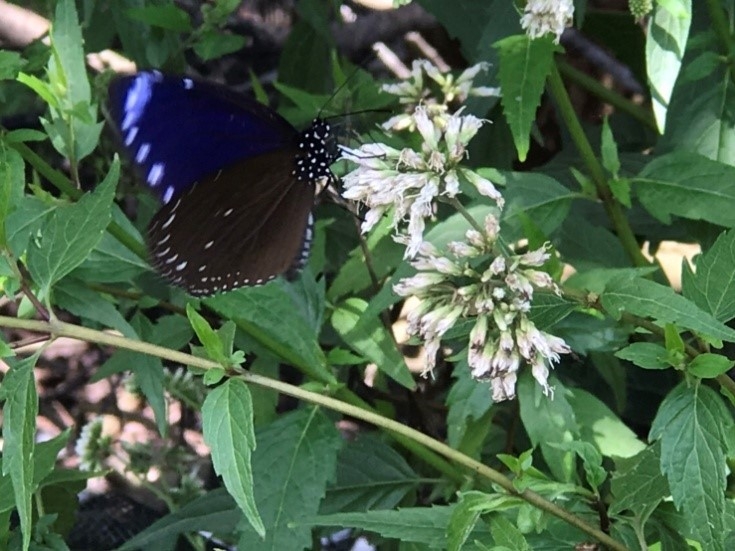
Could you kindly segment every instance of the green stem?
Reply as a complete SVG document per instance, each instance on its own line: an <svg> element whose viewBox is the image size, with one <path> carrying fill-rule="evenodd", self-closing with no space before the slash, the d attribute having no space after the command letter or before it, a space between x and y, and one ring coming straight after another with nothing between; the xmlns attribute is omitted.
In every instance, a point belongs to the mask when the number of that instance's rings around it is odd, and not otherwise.
<svg viewBox="0 0 735 551"><path fill-rule="evenodd" d="M726 16L726 12L723 8L722 2L718 0L706 0L706 5L714 31L720 45L720 50L723 55L726 56L729 62L731 77L735 72L735 60L733 57L733 38L730 30L730 26Z"/></svg>
<svg viewBox="0 0 735 551"><path fill-rule="evenodd" d="M451 463L460 465L506 490L509 494L519 497L534 506L571 524L615 551L627 551L626 547L595 527L530 490L518 491L510 480L497 471L412 428L373 412L367 411L331 397L325 396L285 383L252 373L243 373L238 376L249 383L272 389L284 394L325 407L385 429L412 441L448 459ZM47 322L0 316L0 326L18 328L48 333L135 351L152 355L186 365L195 366L205 369L220 368L220 364L212 361L147 343L136 341L94 330L55 320Z"/></svg>
<svg viewBox="0 0 735 551"><path fill-rule="evenodd" d="M556 101L561 117L564 121L595 186L597 194L623 246L634 266L649 266L650 264L642 253L639 245L619 202L615 198L607 182L604 170L585 134L568 95L557 66L553 64L548 80L550 92Z"/></svg>
<svg viewBox="0 0 735 551"><path fill-rule="evenodd" d="M557 61L560 72L563 76L573 81L606 103L614 107L619 111L627 113L653 131L658 133L658 129L654 118L649 110L636 104L610 89L606 87L597 80L577 69L564 60L560 59Z"/></svg>
<svg viewBox="0 0 735 551"><path fill-rule="evenodd" d="M486 233L484 227L478 222L474 218L464 206L455 196L451 198L447 199L447 202L455 208L468 222L473 228L479 232L484 235Z"/></svg>

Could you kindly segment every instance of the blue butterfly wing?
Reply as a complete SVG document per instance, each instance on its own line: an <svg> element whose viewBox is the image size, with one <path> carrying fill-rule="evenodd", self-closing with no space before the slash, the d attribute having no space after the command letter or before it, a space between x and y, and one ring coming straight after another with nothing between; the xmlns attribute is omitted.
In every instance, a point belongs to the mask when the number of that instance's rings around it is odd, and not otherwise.
<svg viewBox="0 0 735 551"><path fill-rule="evenodd" d="M291 146L297 135L296 130L284 119L267 107L249 98L232 92L224 87L184 77L164 75L156 71L147 71L114 79L109 88L109 111L124 147L141 177L164 204L180 196L197 182L239 161Z"/></svg>

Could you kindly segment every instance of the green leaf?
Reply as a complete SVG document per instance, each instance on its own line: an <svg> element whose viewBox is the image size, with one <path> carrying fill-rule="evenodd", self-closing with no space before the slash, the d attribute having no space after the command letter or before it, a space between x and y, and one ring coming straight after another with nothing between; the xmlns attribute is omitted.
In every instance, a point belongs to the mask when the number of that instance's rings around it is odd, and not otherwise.
<svg viewBox="0 0 735 551"><path fill-rule="evenodd" d="M74 0L60 0L57 4L53 23L50 33L51 41L55 54L50 61L51 73L59 71L64 80L55 84L52 80L52 85L56 84L65 88L64 92L73 106L81 102L89 102L91 98L90 84L87 76L83 46L84 42ZM59 67L53 70L58 62Z"/></svg>
<svg viewBox="0 0 735 551"><path fill-rule="evenodd" d="M336 513L340 511L363 511L393 508L403 500L409 492L418 487L422 480L413 470L402 456L387 444L384 439L372 434L360 434L355 440L345 442L338 456L336 470L336 481L328 487L327 494L319 509L320 514Z"/></svg>
<svg viewBox="0 0 735 551"><path fill-rule="evenodd" d="M226 375L225 369L219 368L210 368L205 371L203 378L203 383L208 386L213 386L219 383Z"/></svg>
<svg viewBox="0 0 735 551"><path fill-rule="evenodd" d="M42 442L36 445L35 453L33 458L34 464L33 474L34 476L34 487L39 487L41 484L53 471L59 454L66 445L71 434L71 429L66 429L53 438L44 442Z"/></svg>
<svg viewBox="0 0 735 551"><path fill-rule="evenodd" d="M629 361L642 368L647 369L667 369L672 367L668 360L668 351L662 346L652 343L634 343L616 352L614 356Z"/></svg>
<svg viewBox="0 0 735 551"><path fill-rule="evenodd" d="M472 378L466 359L459 361L452 375L458 379L450 389L446 402L449 407L447 418L448 441L453 448L457 449L464 437L470 422L479 420L486 414L492 405L490 384L486 382L479 382Z"/></svg>
<svg viewBox="0 0 735 551"><path fill-rule="evenodd" d="M22 198L18 206L6 217L5 224L7 242L11 252L17 257L23 256L32 237L36 237L47 218L55 210L53 206L48 205L36 197L27 195Z"/></svg>
<svg viewBox="0 0 735 551"><path fill-rule="evenodd" d="M645 512L650 513L669 493L668 484L660 469L660 449L657 445L645 448L631 458L615 458L616 466L611 483L611 490L615 498L610 505L610 515L618 515L627 509L646 520Z"/></svg>
<svg viewBox="0 0 735 551"><path fill-rule="evenodd" d="M124 283L128 284L145 272L149 272L151 268L146 261L135 254L109 233L104 233L101 240L84 261L73 273L78 279L90 282L109 283ZM113 214L116 207L113 206Z"/></svg>
<svg viewBox="0 0 735 551"><path fill-rule="evenodd" d="M735 331L721 323L709 314L698 308L694 303L675 293L672 289L649 280L639 279L630 279L625 277L611 280L606 286L605 292L601 295L600 299L603 306L608 313L617 319L625 312L644 317L652 317L660 322L676 324L680 327L692 330L715 339L719 339L731 342L735 341Z"/></svg>
<svg viewBox="0 0 735 551"><path fill-rule="evenodd" d="M5 50L1 50L0 53L0 80L11 80L16 78L20 70L27 62L23 59L19 53Z"/></svg>
<svg viewBox="0 0 735 551"><path fill-rule="evenodd" d="M252 411L252 400L247 386L242 380L233 378L209 392L202 407L202 417L204 440L211 449L212 461L217 474L222 476L225 486L261 539L265 536L265 527L258 512L253 492L254 482L251 464L251 453L256 447Z"/></svg>
<svg viewBox="0 0 735 551"><path fill-rule="evenodd" d="M592 224L584 218L570 215L564 222L561 232L562 241L557 246L564 259L580 271L584 271L604 267L616 267L621 268L629 266L630 262L619 240L611 231L606 228Z"/></svg>
<svg viewBox="0 0 735 551"><path fill-rule="evenodd" d="M204 61L209 61L237 51L246 46L246 37L233 34L227 34L214 30L203 32L193 47L196 54Z"/></svg>
<svg viewBox="0 0 735 551"><path fill-rule="evenodd" d="M20 521L23 551L28 550L31 542L32 526L32 496L34 489L34 468L36 416L38 415L38 398L35 387L34 368L39 353L23 360L7 359L10 368L3 381L5 397L2 430L3 441L2 474L10 476L16 508Z"/></svg>
<svg viewBox="0 0 735 551"><path fill-rule="evenodd" d="M119 174L120 164L116 157L107 176L94 192L85 194L77 203L58 208L44 226L39 244L30 246L28 253L28 268L35 280L46 295L54 284L83 262L89 253L99 241L110 220L110 208Z"/></svg>
<svg viewBox="0 0 735 551"><path fill-rule="evenodd" d="M682 265L682 291L684 296L695 302L699 307L708 312L723 323L735 318L735 231L729 231L721 234L709 249L696 257L696 274L692 272L688 264L685 260Z"/></svg>
<svg viewBox="0 0 735 551"><path fill-rule="evenodd" d="M523 226L526 219L532 220L544 234L549 234L561 225L567 217L572 199L580 197L578 193L573 192L561 185L558 181L543 174L529 173L506 172L500 173L479 169L479 173L497 184L506 187L503 192L506 202L501 218L503 225L503 235L510 231L509 238L525 238L525 232ZM482 221L485 216L475 216L476 220ZM458 238L463 239L463 235Z"/></svg>
<svg viewBox="0 0 735 551"><path fill-rule="evenodd" d="M692 17L691 0L670 0L669 4L678 6L676 10L668 10L657 4L653 16L648 19L649 23L646 44L646 62L653 109L659 131L663 133L665 127L668 108L674 86L676 82L686 48Z"/></svg>
<svg viewBox="0 0 735 551"><path fill-rule="evenodd" d="M343 441L332 420L318 408L305 408L284 416L257 433L258 448L253 455L253 470L257 484L255 491L259 510L266 528L265 540L261 539L253 530L246 528L238 543L238 549L304 549L312 546L312 533L304 520L316 514L323 498L328 484L334 477L338 452Z"/></svg>
<svg viewBox="0 0 735 551"><path fill-rule="evenodd" d="M135 375L137 383L147 400L153 411L159 433L165 437L168 433L167 408L164 393L165 382L163 370L163 365L160 359L148 355L129 352L126 355L130 362L129 367Z"/></svg>
<svg viewBox="0 0 735 551"><path fill-rule="evenodd" d="M223 343L220 337L211 327L205 318L198 313L189 302L186 306L186 313L193 329L211 359L225 366L228 359L224 352L224 348Z"/></svg>
<svg viewBox="0 0 735 551"><path fill-rule="evenodd" d="M602 163L605 169L615 178L617 178L621 166L618 154L618 148L608 121L608 116L604 117L601 133L601 151Z"/></svg>
<svg viewBox="0 0 735 551"><path fill-rule="evenodd" d="M317 339L319 328L309 324L298 308L294 298L282 287L274 282L260 287L247 288L210 298L202 302L224 317L235 320L240 328L266 348L287 362L302 369L315 380L327 383L336 382L332 374L326 369L326 359Z"/></svg>
<svg viewBox="0 0 735 551"><path fill-rule="evenodd" d="M199 531L207 531L216 534L225 534L234 532L242 517L241 513L231 496L222 488L210 492L190 502L174 512L162 518L127 541L116 551L137 551L141 549L161 549L161 542L173 536Z"/></svg>
<svg viewBox="0 0 735 551"><path fill-rule="evenodd" d="M43 132L31 129L19 129L15 130L9 131L5 134L5 142L10 143L38 142L47 140L48 136Z"/></svg>
<svg viewBox="0 0 735 551"><path fill-rule="evenodd" d="M359 528L370 532L374 532L386 538L393 538L398 540L404 545L411 542L423 544L423 548L436 549L446 549L448 544L446 530L456 506L433 506L429 507L404 508L391 511L370 511L362 513L341 513L317 517L310 519L315 524L321 526L333 526L347 528ZM481 520L467 539L477 538L488 539L490 534L488 529Z"/></svg>
<svg viewBox="0 0 735 551"><path fill-rule="evenodd" d="M494 550L498 546L503 546L510 550L517 551L531 551L532 549L521 531L506 518L498 515L493 517L491 521L491 531L495 544Z"/></svg>
<svg viewBox="0 0 735 551"><path fill-rule="evenodd" d="M735 199L735 167L711 160L697 154L680 151L656 158L647 165L633 181L635 190L642 204L651 214L664 223L669 224L673 215L693 220L703 220L725 227L735 227L735 210L729 207Z"/></svg>
<svg viewBox="0 0 735 551"><path fill-rule="evenodd" d="M709 54L716 55L716 63L705 54L692 60L686 60L686 65L682 76L675 87L669 109L675 116L670 116L666 122L666 133L659 143L662 151L678 150L695 152L730 165L735 165L735 150L732 146L735 130L730 123L730 107L735 99L735 88L727 58L710 51Z"/></svg>
<svg viewBox="0 0 735 551"><path fill-rule="evenodd" d="M450 551L458 551L463 549L471 533L476 526L483 512L482 505L487 502L487 496L483 494L470 492L460 494L459 502L454 508L447 527L447 549Z"/></svg>
<svg viewBox="0 0 735 551"><path fill-rule="evenodd" d="M597 492L602 484L607 478L607 472L602 465L602 455L594 445L589 442L572 441L560 445L561 448L575 452L578 457L582 460L586 480L589 487Z"/></svg>
<svg viewBox="0 0 735 551"><path fill-rule="evenodd" d="M540 329L547 329L564 319L577 308L576 304L550 292L536 291L533 296L533 302L532 309L528 317Z"/></svg>
<svg viewBox="0 0 735 551"><path fill-rule="evenodd" d="M342 338L344 343L376 364L378 368L406 388L411 389L415 388L415 383L402 355L398 350L391 334L381 323L379 318L365 316L367 303L360 298L350 298L345 301L335 308L331 318L332 326Z"/></svg>
<svg viewBox="0 0 735 551"><path fill-rule="evenodd" d="M551 72L554 55L560 48L549 38L532 39L525 34L506 37L493 45L498 49L500 58L499 77L503 95L501 101L506 119L513 135L520 161L524 161L529 150L531 129L536 117L536 112L539 107L546 79Z"/></svg>
<svg viewBox="0 0 735 551"><path fill-rule="evenodd" d="M6 220L9 214L18 207L23 196L23 192L25 184L24 164L20 155L14 150L8 147L4 141L0 141L0 248L7 248Z"/></svg>
<svg viewBox="0 0 735 551"><path fill-rule="evenodd" d="M67 278L58 284L54 290L54 299L57 306L77 316L98 322L105 327L117 329L125 336L132 339L138 340L138 336L133 328L111 301L104 296L93 291L83 284L72 278Z"/></svg>
<svg viewBox="0 0 735 551"><path fill-rule="evenodd" d="M697 356L691 361L687 367L687 371L693 375L702 378L714 378L726 372L735 365L735 361L721 355L709 353L702 353Z"/></svg>
<svg viewBox="0 0 735 551"><path fill-rule="evenodd" d="M172 31L186 33L192 30L190 18L186 12L172 4L167 5L152 5L141 7L129 8L126 12L131 19L144 23L151 26L158 27Z"/></svg>
<svg viewBox="0 0 735 551"><path fill-rule="evenodd" d="M50 85L35 76L26 74L21 72L17 77L17 81L25 85L35 92L46 103L53 108L60 108L59 103Z"/></svg>
<svg viewBox="0 0 735 551"><path fill-rule="evenodd" d="M82 33L73 0L63 0L57 3L54 21L50 33L52 52L47 71L51 90L55 98L54 103L49 103L52 107L50 120L40 119L56 150L76 162L83 158L93 151L98 142L103 123L96 124L97 108L91 104L91 92L86 70Z"/></svg>
<svg viewBox="0 0 735 551"><path fill-rule="evenodd" d="M725 442L726 432L732 429L732 417L719 396L711 389L701 384L690 387L681 382L662 402L651 429L650 438L661 442L661 468L668 480L674 504L682 510L692 532L705 549L724 550L723 540L727 532L724 524L726 477L727 471Z"/></svg>
<svg viewBox="0 0 735 551"><path fill-rule="evenodd" d="M544 394L529 372L525 372L518 378L517 391L521 419L533 445L540 447L543 457L556 479L565 482L570 481L575 468L574 453L553 446L556 444L561 444L579 436L579 427L572 408L566 398L564 389L558 381L553 381L552 386L556 388L553 400Z"/></svg>
<svg viewBox="0 0 735 551"><path fill-rule="evenodd" d="M592 444L606 457L630 457L638 453L645 448L645 444L637 436L606 404L597 397L579 388L569 391L568 400L580 429L580 435L583 440Z"/></svg>

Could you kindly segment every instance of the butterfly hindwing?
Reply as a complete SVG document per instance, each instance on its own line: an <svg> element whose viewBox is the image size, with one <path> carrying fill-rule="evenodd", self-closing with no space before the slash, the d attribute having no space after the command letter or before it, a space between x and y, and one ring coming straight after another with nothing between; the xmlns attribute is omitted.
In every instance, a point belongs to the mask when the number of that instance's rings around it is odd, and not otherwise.
<svg viewBox="0 0 735 551"><path fill-rule="evenodd" d="M149 243L153 263L161 274L172 283L185 288L193 295L207 295L247 285L261 284L284 272L302 266L311 237L310 219L314 196L314 185L294 180L290 166L283 163L283 152L276 152L245 160L200 182L179 198L162 207L149 225Z"/></svg>

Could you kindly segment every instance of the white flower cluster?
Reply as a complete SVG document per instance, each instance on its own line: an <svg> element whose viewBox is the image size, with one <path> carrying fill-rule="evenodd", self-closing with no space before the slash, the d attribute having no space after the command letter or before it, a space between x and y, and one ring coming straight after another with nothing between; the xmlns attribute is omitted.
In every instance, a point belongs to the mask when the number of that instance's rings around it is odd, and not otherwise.
<svg viewBox="0 0 735 551"><path fill-rule="evenodd" d="M344 157L358 166L344 177L344 198L362 202L369 208L362 225L362 232L368 232L384 214L393 208L393 227L397 228L407 220L405 235L399 228L399 236L406 235L408 243L405 256L410 259L415 256L422 242L426 219L434 215L436 200L441 197L453 198L460 193L460 179L464 180L475 186L480 193L492 199L502 208L503 198L493 184L473 171L459 166L466 154L466 146L484 122L473 115L452 114L430 117L425 107L419 105L410 116L423 141L421 152L407 147L400 150L378 143L365 144L355 150L342 148Z"/></svg>
<svg viewBox="0 0 735 551"><path fill-rule="evenodd" d="M112 441L109 436L103 436L103 417L97 417L83 426L80 435L75 444L75 452L79 459L79 469L83 471L98 471L104 469L104 463L111 453L111 445Z"/></svg>
<svg viewBox="0 0 735 551"><path fill-rule="evenodd" d="M558 43L561 35L567 27L572 24L574 10L574 6L572 0L529 0L524 9L524 14L521 18L521 26L531 38L536 38L541 37L549 33L555 35L555 42Z"/></svg>
<svg viewBox="0 0 735 551"><path fill-rule="evenodd" d="M549 274L535 269L551 257L545 247L519 255L497 255L488 263L480 262L481 268L476 265L480 256L492 257L498 235L499 223L492 214L486 217L483 233L473 229L466 232L466 241L448 243L449 254L444 256L430 243L422 243L416 260L411 263L419 271L416 275L403 279L394 286L394 292L402 296L416 296L421 302L408 316L409 334L420 336L424 341L427 358L426 374L434 368L442 337L459 319L476 319L469 336L468 362L474 378L491 382L494 401L503 401L514 397L518 371L522 364L530 364L533 375L548 394L551 390L548 384L549 365L559 361L559 354L571 352L562 339L539 330L528 317L535 288L560 292Z"/></svg>
<svg viewBox="0 0 735 551"><path fill-rule="evenodd" d="M450 73L444 73L428 60L422 59L413 61L411 76L400 83L383 85L382 90L387 93L398 96L400 103L409 107L409 113L400 114L391 118L383 124L384 129L393 131L408 129L413 130L415 123L410 113L412 107L423 105L427 108L430 117L443 115L449 111L449 104L455 102L462 103L470 96L496 97L500 96L500 89L494 87L474 86L474 79L480 71L487 71L488 63L479 63L466 69L456 78ZM441 97L436 97L435 92L429 85L432 81Z"/></svg>

